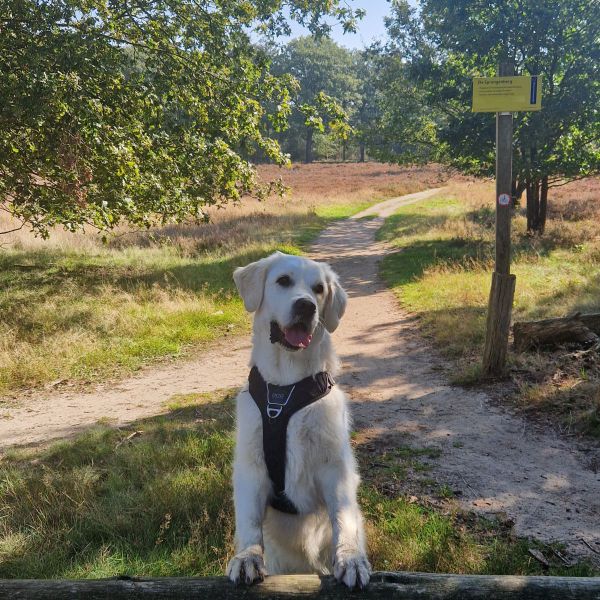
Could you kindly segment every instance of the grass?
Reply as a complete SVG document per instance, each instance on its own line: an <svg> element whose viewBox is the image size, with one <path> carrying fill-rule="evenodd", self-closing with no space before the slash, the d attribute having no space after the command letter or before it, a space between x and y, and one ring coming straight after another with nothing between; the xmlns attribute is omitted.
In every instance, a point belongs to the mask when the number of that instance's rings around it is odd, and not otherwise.
<svg viewBox="0 0 600 600"><path fill-rule="evenodd" d="M102 425L72 441L61 442L42 452L15 452L1 460L0 501L3 518L0 524L0 577L104 577L118 574L177 575L209 575L222 574L232 541L230 473L233 443L231 432L233 417L232 394L226 392L212 396L201 396L166 415L135 423L133 427L116 430Z"/></svg>
<svg viewBox="0 0 600 600"><path fill-rule="evenodd" d="M216 339L248 330L249 320L235 291L231 276L234 268L278 250L293 253L301 252L301 244L327 223L329 219L316 214L306 218L293 231L288 227L297 225L291 218L268 231L263 230L261 238L238 240L239 244L208 251L186 252L176 243L153 245L148 247L100 248L93 250L11 250L0 253L0 392L5 394L56 380L92 380L127 373L154 359L178 356L188 348L203 346Z"/></svg>
<svg viewBox="0 0 600 600"><path fill-rule="evenodd" d="M232 391L225 390L209 394L177 396L168 403L169 413L117 429L101 425L73 440L57 443L44 450L14 450L2 457L0 469L0 577L71 578L92 578L122 575L154 576L221 575L233 548L232 490L230 485L233 444L234 400ZM513 538L507 528L448 509L445 513L384 489L391 476L385 468L369 468L367 454L358 452L362 472L367 475L359 495L367 521L370 555L376 569L398 570L402 569L470 573L541 573L541 566L526 553L531 543ZM392 458L407 467L417 459L436 459L436 449L411 450L404 447ZM568 569L551 567L550 574L590 575L593 571L585 564Z"/></svg>
<svg viewBox="0 0 600 600"><path fill-rule="evenodd" d="M180 355L184 346L209 342L219 336L244 330L248 327L240 302L235 296L227 278L236 259L242 260L261 255L260 249L253 248L244 256L208 256L198 259L182 256L175 249L165 249L113 251L100 249L94 253L60 252L30 252L16 251L0 254L0 309L3 315L0 325L0 392L9 393L22 387L39 385L54 380L89 380L134 370L152 358Z"/></svg>
<svg viewBox="0 0 600 600"><path fill-rule="evenodd" d="M443 196L400 208L385 224L379 233L380 238L390 242L400 251L385 257L381 272L407 308L418 315L425 330L445 355L454 361L454 380L462 384L478 380L480 356L484 339L487 302L493 267L494 235L494 213L489 201L493 196L492 184L456 184ZM572 210L570 195L555 200L552 218L543 237L526 236L524 211L518 211L513 221L513 271L517 278L513 320L527 320L568 314L578 311L587 312L600 310L600 238L597 233L597 213ZM553 413L564 427L600 437L600 372L597 361L587 367L587 379L582 378L581 360L565 364L557 353L510 355L514 372L526 373L514 377L522 392L515 399L520 406Z"/></svg>
<svg viewBox="0 0 600 600"><path fill-rule="evenodd" d="M39 240L22 231L2 238L5 247L0 248L0 397L17 397L21 390L58 382L84 382L125 375L152 361L183 356L224 337L248 332L250 322L236 293L231 276L234 268L278 250L299 254L330 221L347 217L388 196L411 192L436 183L441 174L438 168L418 169L385 168L380 165L329 165L299 167L283 174L292 189L290 197L260 203L249 198L239 205L211 211L212 222L201 225L168 226L147 232L121 230L104 245L96 234L75 235L55 230L48 241ZM263 176L270 179L282 173L273 167L265 167ZM0 229L10 229L3 221Z"/></svg>

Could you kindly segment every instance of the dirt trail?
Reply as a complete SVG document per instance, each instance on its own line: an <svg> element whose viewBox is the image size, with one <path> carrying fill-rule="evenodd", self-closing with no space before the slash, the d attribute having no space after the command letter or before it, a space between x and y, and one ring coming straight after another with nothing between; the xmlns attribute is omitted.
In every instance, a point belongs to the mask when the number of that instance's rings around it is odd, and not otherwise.
<svg viewBox="0 0 600 600"><path fill-rule="evenodd" d="M313 258L331 262L351 297L347 313L334 339L343 364L342 382L351 400L355 422L363 440L389 445L398 440L403 444L440 447L442 454L433 464L432 476L463 492L459 499L465 508L487 514L505 514L514 520L516 533L548 541L563 541L573 553L599 559L581 540L600 550L600 474L594 471L591 457L548 431L535 429L530 423L493 405L484 393L449 386L439 373L440 359L419 336L410 317L401 311L394 296L378 278L378 263L388 249L373 240L384 219L398 207L433 195L440 190L430 190L386 201L325 230L313 248ZM40 442L77 433L104 417L117 425L162 412L165 401L175 394L205 391L240 385L246 376L250 345L248 339L234 339L191 362L171 364L147 371L116 384L99 386L87 393L49 392L23 400L18 408L3 408L5 419L0 421L0 447Z"/></svg>

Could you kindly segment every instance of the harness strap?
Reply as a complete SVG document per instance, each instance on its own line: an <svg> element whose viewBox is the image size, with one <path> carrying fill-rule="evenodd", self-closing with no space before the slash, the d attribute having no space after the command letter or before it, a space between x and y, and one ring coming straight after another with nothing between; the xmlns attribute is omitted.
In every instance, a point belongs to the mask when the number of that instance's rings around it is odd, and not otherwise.
<svg viewBox="0 0 600 600"><path fill-rule="evenodd" d="M267 471L273 485L273 493L270 504L275 509L291 514L297 514L298 510L285 493L285 475L287 451L287 429L290 418L297 412L327 395L335 384L333 378L326 372L321 372L288 386L278 386L265 381L255 365L249 373L249 391L261 414L263 429L263 448Z"/></svg>

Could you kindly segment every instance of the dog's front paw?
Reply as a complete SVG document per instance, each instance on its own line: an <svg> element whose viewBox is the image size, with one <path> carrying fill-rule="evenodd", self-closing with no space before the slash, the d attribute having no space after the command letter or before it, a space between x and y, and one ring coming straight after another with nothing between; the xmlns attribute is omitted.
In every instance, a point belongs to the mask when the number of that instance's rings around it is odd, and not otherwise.
<svg viewBox="0 0 600 600"><path fill-rule="evenodd" d="M363 588L367 586L370 580L371 566L367 558L364 554L345 554L336 556L334 567L334 577L339 582L343 582L348 588L352 589L356 587Z"/></svg>
<svg viewBox="0 0 600 600"><path fill-rule="evenodd" d="M267 574L264 563L262 549L256 545L247 548L233 557L229 563L227 570L227 576L234 584L244 583L248 585L262 581Z"/></svg>

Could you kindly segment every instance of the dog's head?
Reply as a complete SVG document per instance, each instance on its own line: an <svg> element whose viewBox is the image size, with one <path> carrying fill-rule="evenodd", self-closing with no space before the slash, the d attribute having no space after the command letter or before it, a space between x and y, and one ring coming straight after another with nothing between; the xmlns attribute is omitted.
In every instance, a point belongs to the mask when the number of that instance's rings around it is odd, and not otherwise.
<svg viewBox="0 0 600 600"><path fill-rule="evenodd" d="M255 324L266 325L273 343L278 343L289 350L300 350L308 347L321 326L331 333L336 329L344 313L347 301L346 294L339 284L337 276L328 265L300 257L276 252L270 256L235 270L233 277L246 309L250 312L255 312Z"/></svg>

